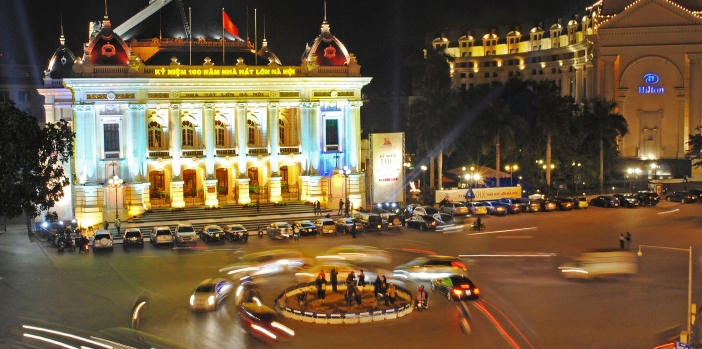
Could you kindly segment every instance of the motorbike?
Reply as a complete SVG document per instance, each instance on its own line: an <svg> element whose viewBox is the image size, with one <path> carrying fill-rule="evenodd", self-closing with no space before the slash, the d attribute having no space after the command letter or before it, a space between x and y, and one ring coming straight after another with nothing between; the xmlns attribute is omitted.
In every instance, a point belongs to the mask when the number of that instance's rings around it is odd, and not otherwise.
<svg viewBox="0 0 702 349"><path fill-rule="evenodd" d="M428 309L427 301L425 300L419 300L419 298L416 302L416 309L421 312L422 311Z"/></svg>
<svg viewBox="0 0 702 349"><path fill-rule="evenodd" d="M472 334L471 321L471 316L466 302L460 301L459 305L456 306L459 312L459 325L465 334Z"/></svg>
<svg viewBox="0 0 702 349"><path fill-rule="evenodd" d="M78 243L80 244L79 249L79 253L83 252L88 253L89 253L90 249L89 248L89 240L87 239L80 239L82 240Z"/></svg>
<svg viewBox="0 0 702 349"><path fill-rule="evenodd" d="M58 250L59 252L63 252L66 247L72 251L75 251L76 247L75 240L68 236L63 235L58 238Z"/></svg>
<svg viewBox="0 0 702 349"><path fill-rule="evenodd" d="M471 227L473 231L484 231L485 229L485 224L483 223L482 222L479 226L477 222L474 222Z"/></svg>

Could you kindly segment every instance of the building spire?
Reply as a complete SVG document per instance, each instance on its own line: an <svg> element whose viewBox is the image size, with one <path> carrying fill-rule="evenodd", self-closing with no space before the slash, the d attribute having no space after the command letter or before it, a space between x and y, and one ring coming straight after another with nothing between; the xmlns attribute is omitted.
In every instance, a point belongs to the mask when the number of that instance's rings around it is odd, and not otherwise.
<svg viewBox="0 0 702 349"><path fill-rule="evenodd" d="M326 4L326 0L324 0L324 19L321 28L321 32L329 32L329 25L327 21L327 15Z"/></svg>
<svg viewBox="0 0 702 349"><path fill-rule="evenodd" d="M103 21L103 27L111 27L111 24L108 16L107 5L107 0L104 0L104 5L105 13Z"/></svg>
<svg viewBox="0 0 702 349"><path fill-rule="evenodd" d="M60 42L61 46L64 46L65 44L65 39L63 26L62 19L62 11L61 9L60 22Z"/></svg>
<svg viewBox="0 0 702 349"><path fill-rule="evenodd" d="M328 21L327 20L327 13L326 4L326 0L324 0L324 22Z"/></svg>

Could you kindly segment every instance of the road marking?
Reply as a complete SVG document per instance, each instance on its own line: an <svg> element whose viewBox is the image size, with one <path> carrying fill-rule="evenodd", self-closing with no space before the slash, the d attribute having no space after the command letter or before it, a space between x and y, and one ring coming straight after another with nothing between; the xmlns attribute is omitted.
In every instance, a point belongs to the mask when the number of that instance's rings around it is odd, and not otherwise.
<svg viewBox="0 0 702 349"><path fill-rule="evenodd" d="M531 235L499 235L494 238L503 239L530 239L534 237Z"/></svg>
<svg viewBox="0 0 702 349"><path fill-rule="evenodd" d="M472 257L552 257L558 255L555 253L536 253L532 254L462 254L458 255L459 258Z"/></svg>
<svg viewBox="0 0 702 349"><path fill-rule="evenodd" d="M660 214L664 214L673 213L679 211L679 209L674 209L674 210L659 212L658 211L659 216Z"/></svg>
<svg viewBox="0 0 702 349"><path fill-rule="evenodd" d="M466 235L468 236L479 235L490 234L494 234L506 232L522 231L529 230L533 230L537 228L535 227L530 227L526 228L521 228L504 230L492 231L488 232L484 232L472 233Z"/></svg>

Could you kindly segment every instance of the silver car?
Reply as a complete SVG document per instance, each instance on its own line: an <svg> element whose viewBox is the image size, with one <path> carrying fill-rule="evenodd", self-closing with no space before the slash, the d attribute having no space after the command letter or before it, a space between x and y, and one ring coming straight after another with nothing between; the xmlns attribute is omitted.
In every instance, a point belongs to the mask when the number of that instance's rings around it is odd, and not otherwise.
<svg viewBox="0 0 702 349"><path fill-rule="evenodd" d="M289 238L292 234L292 227L286 222L273 222L275 223L270 223L266 230L268 236L272 239L285 239Z"/></svg>
<svg viewBox="0 0 702 349"><path fill-rule="evenodd" d="M110 232L106 230L98 230L95 235L93 242L93 249L95 250L102 249L106 249L113 250L113 238Z"/></svg>
<svg viewBox="0 0 702 349"><path fill-rule="evenodd" d="M176 243L197 243L197 235L192 225L190 224L177 224L175 231L175 237Z"/></svg>
<svg viewBox="0 0 702 349"><path fill-rule="evenodd" d="M174 240L173 235L169 227L165 226L157 226L152 229L150 235L150 242L155 246L161 244L172 244Z"/></svg>
<svg viewBox="0 0 702 349"><path fill-rule="evenodd" d="M416 258L408 263L396 267L393 273L395 277L414 280L428 280L447 277L451 275L462 275L466 273L466 266L461 260L455 257L447 256L439 256L434 255L430 256Z"/></svg>
<svg viewBox="0 0 702 349"><path fill-rule="evenodd" d="M189 304L191 311L208 311L215 310L220 303L227 297L232 289L232 284L228 280L211 278L212 279L207 279L200 283L191 296Z"/></svg>
<svg viewBox="0 0 702 349"><path fill-rule="evenodd" d="M321 219L317 219L314 223L321 235L322 234L332 234L336 232L336 225L334 221L334 220L327 218L322 218Z"/></svg>
<svg viewBox="0 0 702 349"><path fill-rule="evenodd" d="M459 202L457 203L447 203L443 205L442 205L440 210L442 213L446 213L452 215L452 216L457 215L467 215L470 213L468 208L467 208L465 204Z"/></svg>

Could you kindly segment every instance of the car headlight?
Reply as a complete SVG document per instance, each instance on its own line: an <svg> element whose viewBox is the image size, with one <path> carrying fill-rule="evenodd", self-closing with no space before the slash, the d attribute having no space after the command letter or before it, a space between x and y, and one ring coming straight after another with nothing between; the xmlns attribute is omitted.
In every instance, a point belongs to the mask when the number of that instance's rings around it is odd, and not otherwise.
<svg viewBox="0 0 702 349"><path fill-rule="evenodd" d="M208 305L213 305L214 303L215 297L212 295L208 297Z"/></svg>
<svg viewBox="0 0 702 349"><path fill-rule="evenodd" d="M191 295L190 300L190 305L194 305L194 301L195 297L194 295Z"/></svg>

